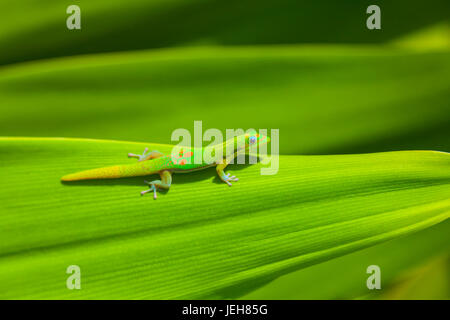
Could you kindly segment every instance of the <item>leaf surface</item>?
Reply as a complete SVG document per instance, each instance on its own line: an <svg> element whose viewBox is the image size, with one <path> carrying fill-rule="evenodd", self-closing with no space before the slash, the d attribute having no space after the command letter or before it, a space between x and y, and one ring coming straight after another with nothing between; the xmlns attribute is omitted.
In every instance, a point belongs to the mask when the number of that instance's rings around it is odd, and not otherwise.
<svg viewBox="0 0 450 320"><path fill-rule="evenodd" d="M214 169L175 175L172 188L155 201L150 197L139 197L139 191L145 189L142 178L90 181L63 184L59 180L62 175L84 169L130 162L126 157L127 152L139 153L146 146L166 153L171 146L111 141L66 139L4 138L0 140L1 181L0 186L0 297L5 298L202 298L235 294L291 271L341 255L435 224L448 218L450 205L450 159L447 153L418 151L334 156L281 156L278 175L260 176L262 164L231 166L228 170L241 179L230 188L217 180ZM64 270L70 265L79 265L82 273L82 290L68 290L65 286L67 275Z"/></svg>

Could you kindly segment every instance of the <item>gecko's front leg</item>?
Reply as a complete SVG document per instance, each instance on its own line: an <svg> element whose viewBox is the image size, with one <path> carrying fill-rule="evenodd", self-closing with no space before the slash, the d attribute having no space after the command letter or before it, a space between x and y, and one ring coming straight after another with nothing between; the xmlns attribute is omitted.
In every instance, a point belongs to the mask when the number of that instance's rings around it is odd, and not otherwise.
<svg viewBox="0 0 450 320"><path fill-rule="evenodd" d="M162 171L160 174L161 180L155 180L150 182L146 181L144 182L147 183L150 187L150 189L142 191L140 195L144 195L146 193L153 192L153 198L156 199L157 197L157 193L156 195L157 188L169 189L171 185L172 179L172 177L170 171Z"/></svg>
<svg viewBox="0 0 450 320"><path fill-rule="evenodd" d="M235 176L231 176L231 174L226 174L224 171L225 168L228 164L226 160L224 163L219 164L216 166L216 170L220 179L224 182L228 184L230 186L232 186L231 182L234 181L238 181L239 179Z"/></svg>

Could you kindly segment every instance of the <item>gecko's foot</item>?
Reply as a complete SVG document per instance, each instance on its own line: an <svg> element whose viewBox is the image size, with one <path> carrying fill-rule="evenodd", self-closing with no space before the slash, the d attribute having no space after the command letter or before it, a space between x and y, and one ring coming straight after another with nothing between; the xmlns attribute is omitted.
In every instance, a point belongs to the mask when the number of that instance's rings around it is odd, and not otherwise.
<svg viewBox="0 0 450 320"><path fill-rule="evenodd" d="M153 198L156 199L157 199L156 188L157 187L153 184L146 181L144 182L150 185L150 189L142 191L140 194L141 194L141 196L147 193L152 192L153 192Z"/></svg>
<svg viewBox="0 0 450 320"><path fill-rule="evenodd" d="M231 182L238 181L239 179L235 176L231 176L231 174L224 174L223 178L222 180L230 186L232 186Z"/></svg>
<svg viewBox="0 0 450 320"><path fill-rule="evenodd" d="M146 159L148 156L147 151L148 153L148 148L145 148L145 149L142 155L132 154L134 153L128 153L128 157L135 158L139 159L138 160L138 161L142 161Z"/></svg>

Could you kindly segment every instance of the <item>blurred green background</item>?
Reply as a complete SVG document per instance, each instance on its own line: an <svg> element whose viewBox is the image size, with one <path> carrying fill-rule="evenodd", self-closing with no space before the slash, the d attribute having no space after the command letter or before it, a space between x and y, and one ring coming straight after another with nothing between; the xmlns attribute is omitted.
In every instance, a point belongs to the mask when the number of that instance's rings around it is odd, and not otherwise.
<svg viewBox="0 0 450 320"><path fill-rule="evenodd" d="M171 132L177 128L193 128L193 120L203 120L203 128L280 128L280 154L332 154L427 149L450 152L450 61L449 2L444 0L418 1L318 1L282 0L278 1L158 0L96 0L50 1L23 0L3 2L0 14L0 136L71 137L111 139L161 143L170 143ZM432 298L449 299L449 242L450 226L448 221L429 229L287 275L250 293L246 298L296 299L301 298ZM386 275L382 293L369 292L364 286L366 265L378 263ZM71 3L81 7L81 30L67 30L66 25L66 9ZM381 30L368 30L366 9L371 3L381 6Z"/></svg>

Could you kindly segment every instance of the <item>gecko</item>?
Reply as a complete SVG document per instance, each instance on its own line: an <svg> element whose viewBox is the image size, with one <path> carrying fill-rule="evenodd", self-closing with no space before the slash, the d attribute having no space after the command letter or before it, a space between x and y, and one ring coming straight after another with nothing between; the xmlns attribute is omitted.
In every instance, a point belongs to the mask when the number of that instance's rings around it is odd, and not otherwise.
<svg viewBox="0 0 450 320"><path fill-rule="evenodd" d="M141 195L153 192L153 198L157 200L157 189L169 189L172 183L172 173L186 173L203 169L215 166L219 178L229 186L232 186L231 182L235 182L239 179L233 175L225 173L224 169L238 154L243 152L248 153L251 146L259 146L270 142L270 138L266 136L255 133L247 133L247 134L236 136L224 142L222 146L223 154L221 161L206 162L201 155L202 162L196 164L194 160L197 152L201 152L202 156L205 148L181 148L175 157L172 155L166 155L156 150L149 151L147 147L141 155L137 154L129 153L128 157L133 158L137 158L138 162L133 164L117 165L87 170L66 175L61 178L61 181L72 181L96 179L109 179L151 175L156 174L160 174L160 180L144 181L149 187L149 189L142 191Z"/></svg>

